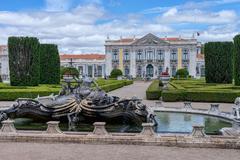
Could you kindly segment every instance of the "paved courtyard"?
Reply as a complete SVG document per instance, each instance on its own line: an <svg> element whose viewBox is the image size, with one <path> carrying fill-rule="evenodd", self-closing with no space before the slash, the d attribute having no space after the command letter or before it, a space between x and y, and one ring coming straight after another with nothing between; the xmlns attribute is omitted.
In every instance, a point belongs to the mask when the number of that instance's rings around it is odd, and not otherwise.
<svg viewBox="0 0 240 160"><path fill-rule="evenodd" d="M211 149L187 148L166 147L154 146L145 146L123 145L99 145L77 144L62 144L24 143L6 143L2 142L4 143L0 143L0 160L15 160L19 159L26 160L86 160L155 160L159 159L170 160L215 160L213 159L222 160L238 160L240 156L240 150Z"/></svg>
<svg viewBox="0 0 240 160"><path fill-rule="evenodd" d="M148 87L151 83L152 82L135 81L133 85L123 87L123 88L118 89L108 93L111 95L115 95L124 98L130 98L134 96L136 96L142 99L143 99L143 103L149 106L155 106L155 101L146 100L146 93L145 93ZM193 108L205 109L209 109L211 103L193 102L192 104ZM227 112L231 112L232 106L234 104L226 103L219 103L220 105L220 110L223 111ZM166 107L183 107L183 102L163 102L163 105Z"/></svg>

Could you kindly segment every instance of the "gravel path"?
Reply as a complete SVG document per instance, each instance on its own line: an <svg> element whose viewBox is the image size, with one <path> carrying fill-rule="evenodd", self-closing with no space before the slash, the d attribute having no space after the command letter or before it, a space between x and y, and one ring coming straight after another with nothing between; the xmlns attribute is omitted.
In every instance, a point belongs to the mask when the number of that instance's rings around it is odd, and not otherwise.
<svg viewBox="0 0 240 160"><path fill-rule="evenodd" d="M221 160L239 160L240 154L240 150L211 149L187 148L166 147L154 146L144 146L122 145L99 145L77 144L61 144L23 143L0 143L0 159L3 160L53 160L155 160L159 159L170 160L214 160L214 159Z"/></svg>
<svg viewBox="0 0 240 160"><path fill-rule="evenodd" d="M146 93L145 93L148 87L151 83L152 82L135 81L134 84L115 90L111 92L108 93L111 95L113 95L118 96L124 98L130 98L134 96L136 96L139 98L143 99L143 103L147 105L148 106L155 106L155 101L146 100ZM204 109L209 109L211 103L193 102L192 104L193 108ZM227 103L219 103L220 105L220 110L223 111L227 112L231 112L233 104ZM183 107L183 102L163 102L163 105L167 107Z"/></svg>

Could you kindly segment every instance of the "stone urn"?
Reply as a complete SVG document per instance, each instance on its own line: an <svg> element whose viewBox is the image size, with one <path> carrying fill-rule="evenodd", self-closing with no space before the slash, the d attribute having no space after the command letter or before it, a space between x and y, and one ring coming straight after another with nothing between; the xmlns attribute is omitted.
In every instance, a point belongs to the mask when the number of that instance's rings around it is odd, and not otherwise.
<svg viewBox="0 0 240 160"><path fill-rule="evenodd" d="M167 86L170 80L170 76L167 72L163 72L160 76L160 80L162 81L163 85L163 89L168 89L168 87Z"/></svg>

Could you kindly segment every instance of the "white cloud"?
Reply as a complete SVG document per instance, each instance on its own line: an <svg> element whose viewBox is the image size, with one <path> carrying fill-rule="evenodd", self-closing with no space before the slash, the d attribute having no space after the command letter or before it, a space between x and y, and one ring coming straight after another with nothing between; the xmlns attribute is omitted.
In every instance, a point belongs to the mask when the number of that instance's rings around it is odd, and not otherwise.
<svg viewBox="0 0 240 160"><path fill-rule="evenodd" d="M171 8L162 15L158 17L158 21L163 23L196 23L213 24L217 24L230 23L234 22L237 18L237 14L232 10L224 10L217 12L205 12L201 10L185 10L179 11L175 8Z"/></svg>
<svg viewBox="0 0 240 160"><path fill-rule="evenodd" d="M176 8L172 8L170 9L162 15L164 16L162 17L167 17L176 16L176 15L178 11Z"/></svg>
<svg viewBox="0 0 240 160"><path fill-rule="evenodd" d="M209 12L198 9L191 10L193 9L184 10L178 7L163 8L161 13L157 17L150 18L146 17L142 14L133 14L116 16L109 13L103 7L100 0L92 0L91 3L84 3L74 8L56 9L57 7L50 12L46 10L31 12L14 12L0 11L0 44L6 44L8 36L37 36L42 43L53 43L58 44L61 53L85 53L83 52L93 53L99 52L104 54L104 42L108 34L111 39L116 39L121 36L126 37L131 37L135 36L140 37L150 32L159 36L179 36L180 34L184 37L190 37L196 30L193 24L190 28L184 29L178 29L176 25L188 23L191 24L200 23L209 26L201 32L200 40L204 41L217 40L229 40L239 31L240 25L236 21L238 20L236 12L231 10L224 10L216 12Z"/></svg>

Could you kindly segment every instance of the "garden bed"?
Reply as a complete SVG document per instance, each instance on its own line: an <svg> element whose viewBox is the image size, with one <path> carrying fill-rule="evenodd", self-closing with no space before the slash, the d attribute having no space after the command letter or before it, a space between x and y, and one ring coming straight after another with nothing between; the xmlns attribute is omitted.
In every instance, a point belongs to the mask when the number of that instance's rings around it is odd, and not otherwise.
<svg viewBox="0 0 240 160"><path fill-rule="evenodd" d="M240 88L239 86L235 86L231 84L219 84L211 83L207 84L204 79L197 80L195 79L191 79L187 80L172 80L169 84L169 90L163 91L162 96L163 100L168 102L183 101L204 102L220 102L233 103L236 98L240 96Z"/></svg>
<svg viewBox="0 0 240 160"><path fill-rule="evenodd" d="M40 96L47 96L53 94L58 94L61 89L61 85L41 85L33 87L25 86L11 86L8 84L0 83L0 101L12 101L17 99L18 98L35 98L39 95ZM124 86L129 85L133 83L133 81L127 80L108 80L99 79L97 82L100 88L107 92L120 88Z"/></svg>
<svg viewBox="0 0 240 160"><path fill-rule="evenodd" d="M159 100L159 99L161 96L162 91L162 87L159 86L159 80L154 80L150 85L147 90L146 92L146 96L148 100Z"/></svg>

